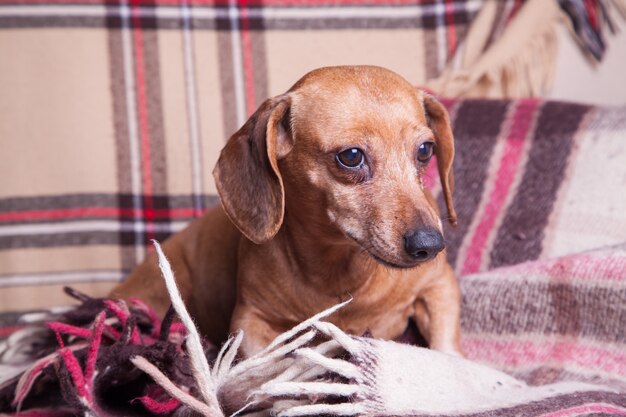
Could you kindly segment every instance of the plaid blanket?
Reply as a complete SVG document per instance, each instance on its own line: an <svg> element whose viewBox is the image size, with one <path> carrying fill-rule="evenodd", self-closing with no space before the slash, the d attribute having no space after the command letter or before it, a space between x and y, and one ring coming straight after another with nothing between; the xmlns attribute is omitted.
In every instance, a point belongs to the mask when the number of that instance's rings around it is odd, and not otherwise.
<svg viewBox="0 0 626 417"><path fill-rule="evenodd" d="M626 389L626 318L626 243L615 246L547 260L524 263L515 266L498 268L485 273L466 276L461 282L463 297L463 347L469 358L506 371L534 385L566 380L606 381Z"/></svg>
<svg viewBox="0 0 626 417"><path fill-rule="evenodd" d="M596 108L582 105L534 100L501 101L491 100L467 100L448 103L454 125L457 152L455 160L455 203L459 220L459 227L445 229L449 260L460 276L537 259L545 259L624 242L626 234L626 200L621 193L626 156L625 131L626 117L625 108ZM440 190L434 169L429 175L435 194Z"/></svg>
<svg viewBox="0 0 626 417"><path fill-rule="evenodd" d="M172 323L172 310L161 324L146 305L135 299L129 309L123 302L92 299L72 291L84 304L66 312L46 315L47 325L31 325L0 346L0 360L6 368L0 377L0 408L7 416L140 415L188 415L189 411L212 417L237 414L255 416L355 415L372 416L531 416L626 415L626 339L622 331L626 320L626 245L545 261L535 261L463 278L463 347L470 359L497 367L509 374L471 361L408 345L347 335L322 319L343 305L337 305L279 336L262 353L238 363L233 360L243 337L241 333L230 339L219 353L202 343L175 287L173 274L159 249L161 266L175 307L183 323ZM414 341L411 329L403 337L404 342ZM54 349L55 340L62 349Z"/></svg>

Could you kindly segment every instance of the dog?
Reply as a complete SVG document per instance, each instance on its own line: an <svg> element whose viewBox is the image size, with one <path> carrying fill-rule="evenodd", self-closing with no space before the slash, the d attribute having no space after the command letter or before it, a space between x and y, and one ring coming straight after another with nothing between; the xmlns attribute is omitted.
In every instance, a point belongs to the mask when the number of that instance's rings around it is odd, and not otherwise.
<svg viewBox="0 0 626 417"><path fill-rule="evenodd" d="M317 69L303 76L287 93L266 100L242 127L226 142L213 172L221 204L164 242L163 249L173 266L183 298L202 332L216 344L225 340L229 333L241 329L246 333L241 348L244 358L261 351L275 336L324 309L352 297L352 302L328 318L347 333L360 335L368 331L376 338L393 339L404 333L408 319L413 317L430 348L460 356L460 291L453 271L446 260L440 215L433 198L421 182L431 156L435 155L450 224L457 225L452 199L454 144L447 111L434 97L416 88L393 71L373 66L342 66ZM141 297L163 315L171 304L157 266L156 254L151 254L110 294L117 298Z"/></svg>

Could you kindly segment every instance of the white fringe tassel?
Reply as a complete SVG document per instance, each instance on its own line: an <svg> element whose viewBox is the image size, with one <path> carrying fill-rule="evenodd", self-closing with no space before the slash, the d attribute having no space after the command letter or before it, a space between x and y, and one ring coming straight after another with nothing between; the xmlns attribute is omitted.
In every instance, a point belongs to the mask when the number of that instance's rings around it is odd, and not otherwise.
<svg viewBox="0 0 626 417"><path fill-rule="evenodd" d="M194 377L202 396L200 401L177 387L161 372L143 357L133 357L132 362L149 375L171 395L204 416L216 417L244 415L250 417L273 415L291 417L321 414L340 415L357 415L363 412L362 405L350 403L326 404L321 400L327 396L356 398L366 395L367 386L362 384L365 379L358 367L346 360L331 358L339 354L360 355L360 345L332 324L320 321L344 306L352 300L338 304L312 317L277 337L264 350L252 357L235 364L235 360L244 335L241 331L227 341L221 349L212 369L209 366L202 347L198 331L185 307L169 263L158 243L153 241L159 260L159 265L175 310L188 330L188 349ZM334 382L322 379L330 373L343 378L344 382ZM328 340L319 343L312 342L321 336ZM318 399L317 403L312 405L308 399Z"/></svg>
<svg viewBox="0 0 626 417"><path fill-rule="evenodd" d="M203 350L198 331L192 319L186 309L180 293L176 285L174 275L170 264L157 241L153 240L159 259L159 265L173 306L188 332L188 350L191 361L194 378L203 397L209 409L213 411L213 416L223 416L216 395L216 388L211 377L210 369L205 355Z"/></svg>

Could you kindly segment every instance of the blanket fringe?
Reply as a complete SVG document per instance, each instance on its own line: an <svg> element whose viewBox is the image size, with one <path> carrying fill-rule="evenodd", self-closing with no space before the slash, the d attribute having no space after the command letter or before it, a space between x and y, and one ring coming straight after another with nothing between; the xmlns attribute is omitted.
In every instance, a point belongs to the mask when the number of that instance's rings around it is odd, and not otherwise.
<svg viewBox="0 0 626 417"><path fill-rule="evenodd" d="M188 332L188 351L195 381L205 401L209 414L203 414L219 417L223 416L215 393L216 389L202 345L199 333L191 317L185 307L180 293L176 285L174 275L170 264L157 241L153 240L158 255L159 265L173 306Z"/></svg>
<svg viewBox="0 0 626 417"><path fill-rule="evenodd" d="M142 356L136 356L130 359L132 363L147 374L168 393L182 403L204 416L214 416L214 411L211 406L196 399L192 396L178 387L170 380L155 366Z"/></svg>
<svg viewBox="0 0 626 417"><path fill-rule="evenodd" d="M312 317L277 337L260 353L238 363L235 359L244 335L241 331L228 340L221 349L212 369L206 363L201 344L194 341L192 335L197 334L197 330L186 309L176 286L171 267L159 244L155 241L159 264L175 309L188 330L189 338L188 349L194 376L199 387L203 385L210 391L200 401L178 388L160 371L145 358L136 355L132 360L133 364L148 374L151 378L174 398L204 416L221 417L225 415L266 416L270 414L288 417L324 413L339 415L355 415L363 412L363 406L358 403L347 402L338 404L311 404L307 401L297 399L302 397L313 398L337 396L347 399L366 396L369 385L358 384L367 378L358 367L346 360L332 358L339 354L358 355L361 349L360 345L332 324L319 321L345 306L350 300L336 305ZM339 382L328 380L328 374L343 380ZM312 344L321 337L329 339L320 343ZM285 397L292 397L287 401L280 399Z"/></svg>
<svg viewBox="0 0 626 417"><path fill-rule="evenodd" d="M597 5L604 19L596 29L590 25L585 10L581 10L570 1L544 0L528 0L517 13L499 39L490 45L485 27L491 27L497 15L497 0L487 0L469 31L464 44L456 53L463 55L462 64L460 59L451 60L448 66L438 78L427 83L427 87L438 94L449 97L509 98L538 97L544 95L552 86L555 73L558 42L556 32L557 25L565 22L587 57L593 62L598 62L602 57L606 47L602 34L602 26L608 26L613 32L617 26L613 24L612 15L617 14L626 20L626 0L602 0ZM567 13L559 7L559 3L568 10L573 7L577 11Z"/></svg>
<svg viewBox="0 0 626 417"><path fill-rule="evenodd" d="M427 86L438 94L450 97L483 97L488 98L505 97L510 98L540 96L552 86L556 57L557 42L555 26L562 17L556 1L529 0L520 10L501 37L485 53L480 53L487 40L487 34L476 24L470 29L463 52L466 56L463 65L460 69L453 68L453 63L444 71L440 77L430 82ZM481 13L475 20L479 23L495 19L495 2L492 0L487 2Z"/></svg>

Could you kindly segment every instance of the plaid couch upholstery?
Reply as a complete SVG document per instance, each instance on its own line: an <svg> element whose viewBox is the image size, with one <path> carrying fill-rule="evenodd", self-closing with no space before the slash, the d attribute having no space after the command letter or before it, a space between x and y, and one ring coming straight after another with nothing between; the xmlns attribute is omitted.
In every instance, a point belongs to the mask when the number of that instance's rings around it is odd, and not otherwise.
<svg viewBox="0 0 626 417"><path fill-rule="evenodd" d="M144 257L150 239L163 239L216 202L211 170L224 142L265 97L281 93L306 72L318 66L344 64L375 64L392 68L417 85L439 74L465 34L484 0L130 0L0 0L0 141L3 156L0 171L0 310L23 310L67 303L59 288L67 283L94 295L102 295Z"/></svg>

